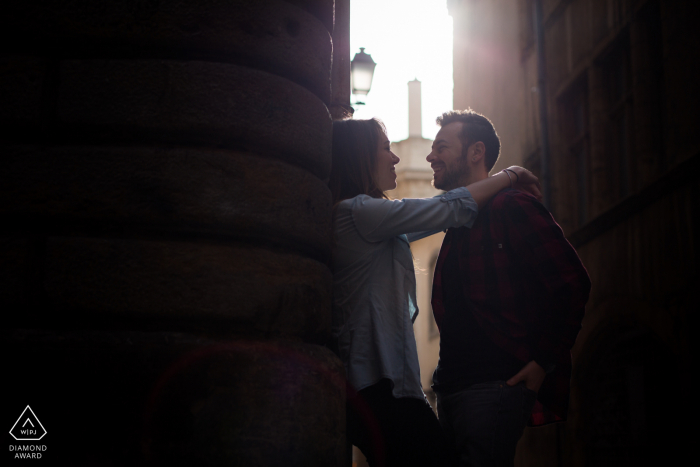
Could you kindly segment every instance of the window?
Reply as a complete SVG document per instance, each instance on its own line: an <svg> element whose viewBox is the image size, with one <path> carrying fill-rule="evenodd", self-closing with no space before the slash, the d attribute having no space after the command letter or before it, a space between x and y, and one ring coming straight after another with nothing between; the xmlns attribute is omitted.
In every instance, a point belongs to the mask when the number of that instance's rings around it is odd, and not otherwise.
<svg viewBox="0 0 700 467"><path fill-rule="evenodd" d="M565 189L574 212L575 226L580 227L588 220L589 182L589 128L587 80L582 79L571 88L563 97L560 102L560 111L563 116L562 127L563 138L567 154L564 163L567 174L568 189Z"/></svg>
<svg viewBox="0 0 700 467"><path fill-rule="evenodd" d="M602 61L603 76L605 91L607 122L605 134L606 148L606 159L610 162L607 166L608 182L611 189L610 194L613 198L607 201L613 203L627 196L630 192L630 158L633 141L632 85L630 65L629 48L627 34L623 34L612 50Z"/></svg>

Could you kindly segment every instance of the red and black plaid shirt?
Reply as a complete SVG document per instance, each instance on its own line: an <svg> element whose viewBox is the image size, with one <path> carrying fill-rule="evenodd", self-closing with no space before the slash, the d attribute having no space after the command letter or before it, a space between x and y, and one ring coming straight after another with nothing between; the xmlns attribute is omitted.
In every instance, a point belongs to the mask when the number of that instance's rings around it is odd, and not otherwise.
<svg viewBox="0 0 700 467"><path fill-rule="evenodd" d="M575 250L565 238L561 229L544 206L529 195L515 190L505 190L496 196L481 210L472 228L454 228L447 231L436 266L433 285L432 305L436 323L440 328L445 313L441 274L446 255L459 254L459 265L463 280L463 293L473 305L473 312L484 333L500 347L525 363L537 359L556 363L555 369L547 375L541 387L529 424L535 426L566 419L570 387L571 367L570 351L578 334L591 287L590 279Z"/></svg>

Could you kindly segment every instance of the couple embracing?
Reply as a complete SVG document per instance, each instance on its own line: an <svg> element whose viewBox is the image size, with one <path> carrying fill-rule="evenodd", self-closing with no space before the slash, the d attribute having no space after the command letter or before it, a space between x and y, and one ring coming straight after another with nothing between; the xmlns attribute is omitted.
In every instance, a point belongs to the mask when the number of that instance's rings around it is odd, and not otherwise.
<svg viewBox="0 0 700 467"><path fill-rule="evenodd" d="M362 450L371 466L513 466L516 445L526 425L535 426L566 419L571 371L570 351L579 330L591 286L586 270L547 209L542 204L537 178L523 167L512 167L488 177L500 154L500 140L490 120L471 110L446 112L436 120L440 128L427 159L434 171L434 186L446 192L436 198L391 200L383 193L396 187L395 166L400 160L393 152L384 126L377 119L338 121L333 126L333 167L329 185L333 198L334 267L333 334L348 376L347 429L348 440ZM433 278L432 308L440 333L440 359L433 375L439 421L434 414L422 391L413 324L417 313L415 275L409 243L441 231L446 231Z"/></svg>

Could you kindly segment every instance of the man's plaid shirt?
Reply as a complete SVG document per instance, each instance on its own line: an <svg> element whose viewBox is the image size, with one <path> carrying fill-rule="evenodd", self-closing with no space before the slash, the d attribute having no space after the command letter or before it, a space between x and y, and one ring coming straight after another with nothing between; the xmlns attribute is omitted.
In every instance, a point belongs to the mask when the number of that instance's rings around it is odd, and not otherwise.
<svg viewBox="0 0 700 467"><path fill-rule="evenodd" d="M448 254L457 254L463 279L463 294L473 305L473 311L484 332L499 346L525 363L533 360L556 363L556 368L544 379L529 424L535 426L566 419L569 395L571 371L570 351L578 334L591 287L590 279L575 250L565 238L561 229L544 206L529 195L515 190L506 190L501 192L479 211L478 217L472 228L452 228L447 231L436 266L433 285L432 305L436 323L440 328L445 311L441 283L441 269Z"/></svg>

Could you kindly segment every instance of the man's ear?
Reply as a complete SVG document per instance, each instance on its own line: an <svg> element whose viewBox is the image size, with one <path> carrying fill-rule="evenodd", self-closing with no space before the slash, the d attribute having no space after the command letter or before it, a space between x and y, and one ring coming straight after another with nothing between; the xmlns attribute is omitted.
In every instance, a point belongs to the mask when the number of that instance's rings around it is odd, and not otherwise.
<svg viewBox="0 0 700 467"><path fill-rule="evenodd" d="M483 142L479 141L473 144L472 144L468 151L469 155L469 161L473 163L477 163L485 158L485 146Z"/></svg>

